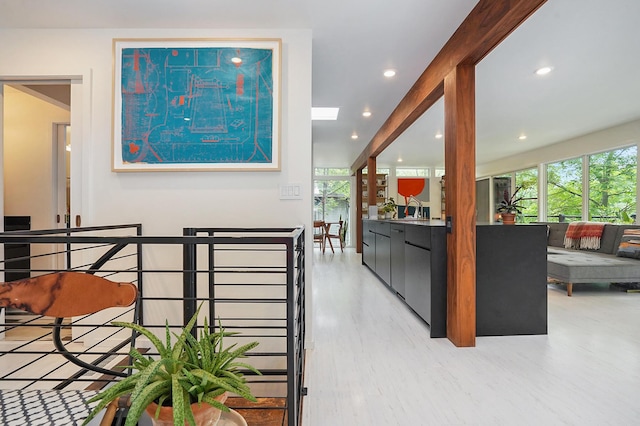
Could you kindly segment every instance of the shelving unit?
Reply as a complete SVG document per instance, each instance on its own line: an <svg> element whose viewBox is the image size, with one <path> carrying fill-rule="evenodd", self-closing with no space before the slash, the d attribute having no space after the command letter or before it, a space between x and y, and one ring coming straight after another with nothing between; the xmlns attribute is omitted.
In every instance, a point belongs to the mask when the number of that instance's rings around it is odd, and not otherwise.
<svg viewBox="0 0 640 426"><path fill-rule="evenodd" d="M376 174L376 204L379 206L386 201L387 197L387 188L388 180L386 174ZM368 218L368 206L369 208L368 199L368 179L366 174L362 174L362 214L363 218ZM379 207L378 213L379 215L384 214Z"/></svg>

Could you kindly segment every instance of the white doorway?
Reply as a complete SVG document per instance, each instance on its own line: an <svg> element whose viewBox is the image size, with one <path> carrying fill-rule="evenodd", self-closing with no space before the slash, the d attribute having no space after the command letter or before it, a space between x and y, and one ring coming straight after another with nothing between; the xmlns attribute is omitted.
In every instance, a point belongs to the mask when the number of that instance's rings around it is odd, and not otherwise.
<svg viewBox="0 0 640 426"><path fill-rule="evenodd" d="M2 128L0 138L3 154L3 199L2 209L5 216L26 216L31 218L31 229L51 229L67 226L65 220L71 217L71 200L73 192L72 177L72 153L66 150L71 138L72 104L72 83L69 79L51 80L0 80L0 107ZM47 256L42 258L32 258L31 269L65 268L64 255L60 260ZM31 256L36 256L42 252L54 252L57 248L32 245Z"/></svg>

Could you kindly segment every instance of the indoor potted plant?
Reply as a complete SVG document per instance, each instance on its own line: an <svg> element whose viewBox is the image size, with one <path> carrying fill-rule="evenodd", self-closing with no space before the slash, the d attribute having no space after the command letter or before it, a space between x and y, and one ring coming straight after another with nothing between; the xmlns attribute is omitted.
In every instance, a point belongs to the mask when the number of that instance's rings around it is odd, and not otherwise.
<svg viewBox="0 0 640 426"><path fill-rule="evenodd" d="M518 186L510 197L507 189L504 190L503 195L503 200L501 200L498 206L496 211L501 214L503 224L515 224L515 214L522 214L521 210L522 206L518 203L523 200L523 197L516 196L522 187Z"/></svg>
<svg viewBox="0 0 640 426"><path fill-rule="evenodd" d="M382 204L381 209L385 214L385 218L389 219L397 217L396 216L396 211L397 205L393 197L390 197L387 201Z"/></svg>
<svg viewBox="0 0 640 426"><path fill-rule="evenodd" d="M113 322L114 325L132 329L149 339L158 351L158 357L145 357L135 348L131 349L130 354L133 360L133 374L93 397L89 402L100 401L83 424L84 426L103 409L113 401L124 395L130 395L130 405L125 426L135 426L145 409L156 424L184 425L186 421L189 425L216 425L222 411L228 412L229 408L224 405L227 393L231 392L251 401L256 401L250 390L240 369L246 369L260 375L260 372L252 366L236 360L245 357L247 352L257 346L259 342L252 342L236 348L235 344L225 348L223 344L223 338L237 333L224 332L221 323L217 332L210 332L206 318L198 339L190 335L202 303L179 336L174 334L177 340L173 346L171 342L171 332L166 324L166 345L149 330L140 325L126 322ZM210 409L212 413L200 413L204 407ZM165 411L170 412L167 420L162 420ZM208 423L197 423L196 419L201 417Z"/></svg>

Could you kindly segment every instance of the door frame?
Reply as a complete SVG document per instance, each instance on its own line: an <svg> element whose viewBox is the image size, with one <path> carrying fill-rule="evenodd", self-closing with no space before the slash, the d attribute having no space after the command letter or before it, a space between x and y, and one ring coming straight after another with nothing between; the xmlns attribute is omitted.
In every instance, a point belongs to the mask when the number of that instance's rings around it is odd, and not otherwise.
<svg viewBox="0 0 640 426"><path fill-rule="evenodd" d="M87 198L84 193L83 180L83 162L83 158L88 152L82 149L84 140L89 140L90 135L91 75L91 70L87 69L82 74L74 75L0 75L0 161L4 164L3 152L4 148L3 134L4 124L3 120L4 114L4 84L11 84L23 85L28 84L70 84L71 96L70 112L71 138L74 142L74 147L70 157L70 175L71 227L76 227L76 218L81 218L84 207L84 202ZM4 199L4 175L0 172L0 211L5 212ZM82 254L74 253L70 264L82 264ZM0 223L0 230L4 232L4 224ZM56 222L53 217L52 223ZM52 186L54 183L52 175Z"/></svg>

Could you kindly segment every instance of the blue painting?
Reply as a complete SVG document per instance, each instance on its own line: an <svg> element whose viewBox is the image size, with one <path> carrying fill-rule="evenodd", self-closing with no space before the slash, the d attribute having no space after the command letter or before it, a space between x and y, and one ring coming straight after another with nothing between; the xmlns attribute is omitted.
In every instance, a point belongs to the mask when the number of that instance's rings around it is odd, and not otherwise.
<svg viewBox="0 0 640 426"><path fill-rule="evenodd" d="M277 103L279 51L272 45L262 48L255 42L243 47L243 42L218 47L216 43L198 43L194 46L184 46L182 42L164 46L129 46L125 43L118 49L117 104L114 114L117 121L114 132L119 131L118 144L114 138L114 167L122 170L227 169L278 169Z"/></svg>

